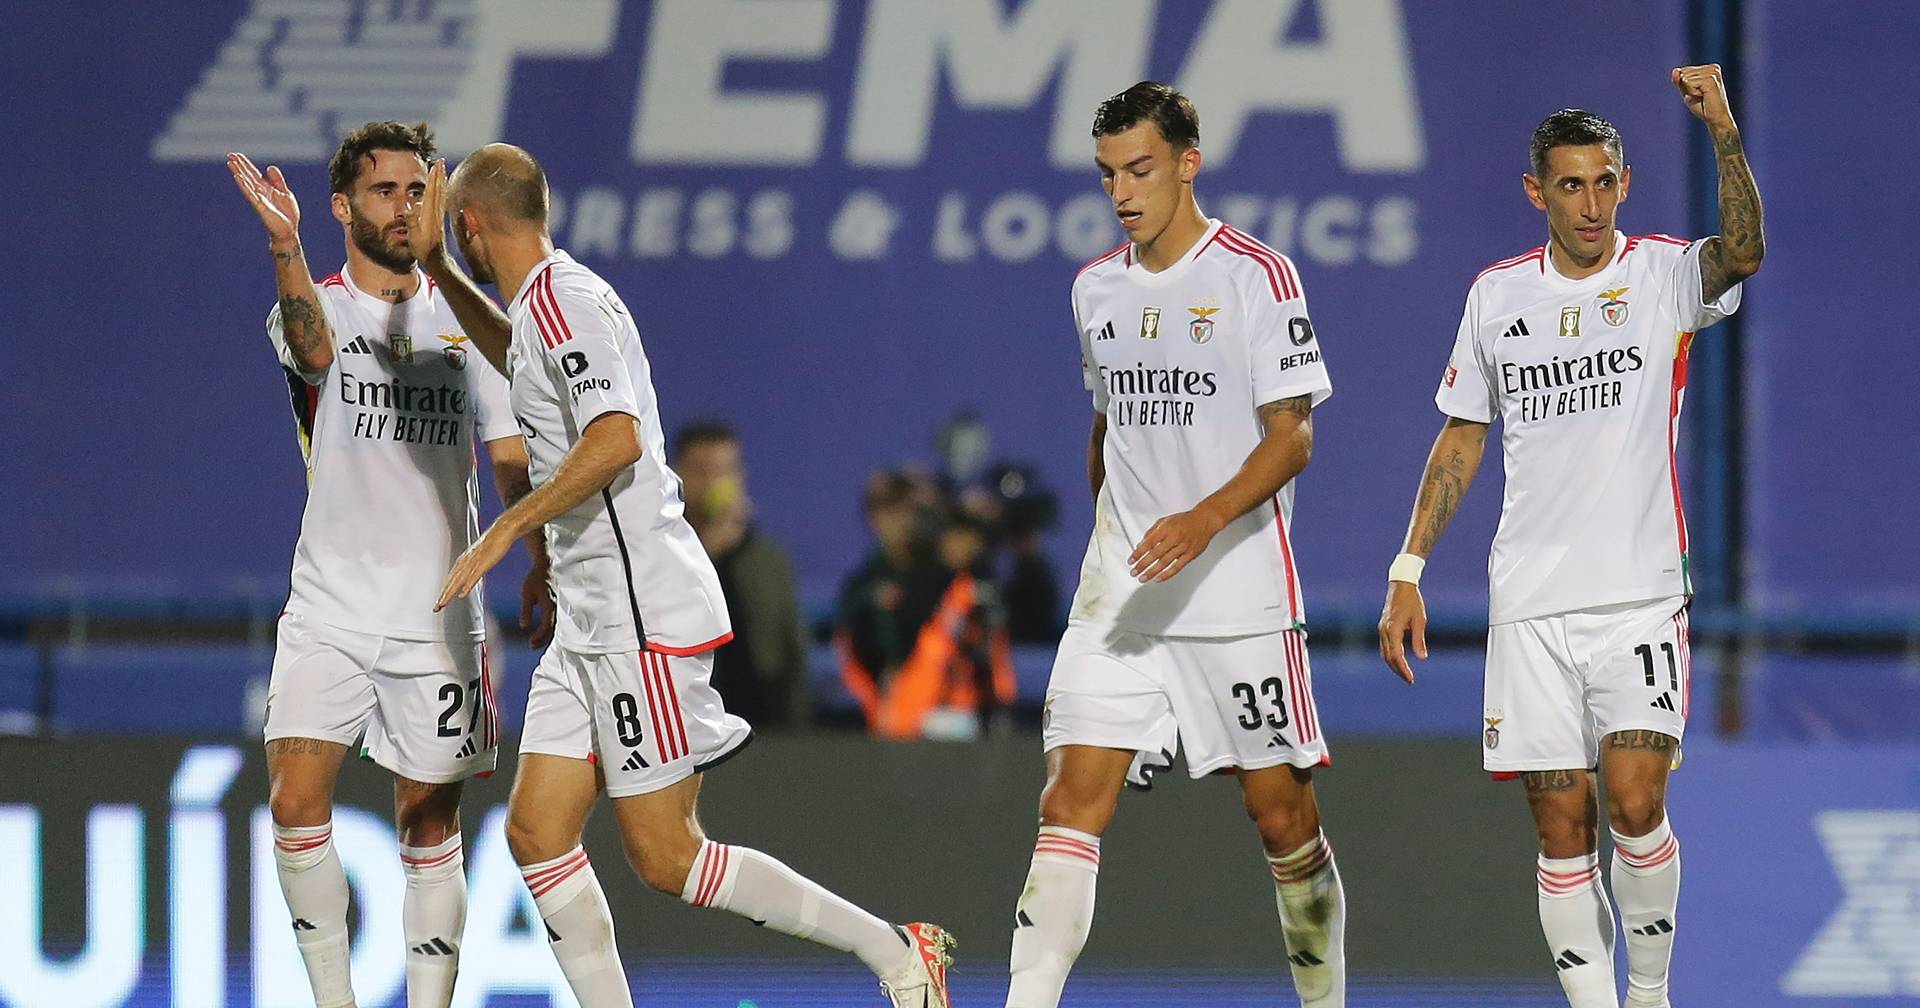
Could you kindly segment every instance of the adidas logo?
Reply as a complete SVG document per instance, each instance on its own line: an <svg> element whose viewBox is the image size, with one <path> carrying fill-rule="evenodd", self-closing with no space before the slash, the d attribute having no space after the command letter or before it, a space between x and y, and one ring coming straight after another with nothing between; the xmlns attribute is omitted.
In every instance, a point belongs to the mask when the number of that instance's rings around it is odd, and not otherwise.
<svg viewBox="0 0 1920 1008"><path fill-rule="evenodd" d="M1284 737L1278 732L1274 732L1267 743L1266 748L1271 749L1283 748L1286 744Z"/></svg>
<svg viewBox="0 0 1920 1008"><path fill-rule="evenodd" d="M1531 334L1526 325L1524 319L1519 319L1512 325L1502 333L1502 338L1507 338L1530 337Z"/></svg>
<svg viewBox="0 0 1920 1008"><path fill-rule="evenodd" d="M316 926L302 918L295 918L292 923L292 928L297 931L307 931L316 930Z"/></svg>
<svg viewBox="0 0 1920 1008"><path fill-rule="evenodd" d="M553 929L550 924L545 924L544 923L550 943L557 943L563 939Z"/></svg>
<svg viewBox="0 0 1920 1008"><path fill-rule="evenodd" d="M1036 926L1034 922L1024 910L1019 910L1016 914L1016 927L1029 927Z"/></svg>
<svg viewBox="0 0 1920 1008"><path fill-rule="evenodd" d="M1560 971L1588 964L1586 960L1577 955L1573 950L1569 949L1563 951L1555 961L1556 966Z"/></svg>
<svg viewBox="0 0 1920 1008"><path fill-rule="evenodd" d="M1675 711L1676 709L1669 692L1664 692L1649 704L1652 707L1668 711Z"/></svg>
<svg viewBox="0 0 1920 1008"><path fill-rule="evenodd" d="M462 759L471 757L476 755L478 751L478 747L475 739L470 735L456 755L456 758Z"/></svg>
<svg viewBox="0 0 1920 1008"><path fill-rule="evenodd" d="M372 350L365 336L360 335L343 347L343 353L372 355Z"/></svg>
<svg viewBox="0 0 1920 1008"><path fill-rule="evenodd" d="M625 762L621 765L621 770L630 772L649 768L650 764L643 758L637 750L633 750Z"/></svg>
<svg viewBox="0 0 1920 1008"><path fill-rule="evenodd" d="M1630 929L1631 933L1649 937L1669 933L1674 930L1673 925L1665 918L1659 919L1644 927Z"/></svg>
<svg viewBox="0 0 1920 1008"><path fill-rule="evenodd" d="M1311 967L1324 965L1324 961L1306 950L1288 956L1288 961L1296 966L1305 967Z"/></svg>
<svg viewBox="0 0 1920 1008"><path fill-rule="evenodd" d="M457 950L438 937L434 937L430 942L411 947L410 951L419 954L429 956L449 956L457 954Z"/></svg>
<svg viewBox="0 0 1920 1008"><path fill-rule="evenodd" d="M1103 341L1115 339L1115 330L1112 322L1108 321L1095 338L1098 341Z"/></svg>

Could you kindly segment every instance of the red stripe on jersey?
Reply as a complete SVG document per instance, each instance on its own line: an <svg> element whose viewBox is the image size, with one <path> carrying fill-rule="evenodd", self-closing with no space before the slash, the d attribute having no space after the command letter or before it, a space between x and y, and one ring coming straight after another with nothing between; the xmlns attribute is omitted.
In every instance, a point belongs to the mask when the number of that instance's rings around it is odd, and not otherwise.
<svg viewBox="0 0 1920 1008"><path fill-rule="evenodd" d="M1275 514L1277 534L1281 550L1286 581L1286 586L1290 620L1295 623L1300 622L1303 607L1298 596L1297 576L1291 552L1289 535L1277 496L1272 499L1272 506Z"/></svg>
<svg viewBox="0 0 1920 1008"><path fill-rule="evenodd" d="M549 349L555 348L559 342L557 329L546 315L543 304L539 298L536 286L530 294L528 301L528 309L535 321L545 346Z"/></svg>
<svg viewBox="0 0 1920 1008"><path fill-rule="evenodd" d="M347 284L341 274L336 273L328 276L321 281L319 287L339 287L348 293L350 298L357 299L350 285Z"/></svg>
<svg viewBox="0 0 1920 1008"><path fill-rule="evenodd" d="M678 657L696 656L716 649L732 640L734 636L732 630L710 641L682 648L671 647L653 642L646 643L645 649L651 652Z"/></svg>
<svg viewBox="0 0 1920 1008"><path fill-rule="evenodd" d="M1655 241L1683 247L1691 245L1691 240L1660 233L1654 233L1637 237L1641 239Z"/></svg>
<svg viewBox="0 0 1920 1008"><path fill-rule="evenodd" d="M1278 254L1238 232L1224 225L1216 235L1223 248L1254 260L1262 266L1277 302L1284 302L1299 296L1290 271Z"/></svg>
<svg viewBox="0 0 1920 1008"><path fill-rule="evenodd" d="M1675 357L1670 395L1668 428L1669 466L1678 543L1683 573L1685 572L1689 545L1682 498L1677 469L1677 424L1688 376L1688 362L1693 331L1679 333ZM1690 576L1683 574L1686 590L1691 591Z"/></svg>
<svg viewBox="0 0 1920 1008"><path fill-rule="evenodd" d="M639 656L642 667L642 683L647 696L648 710L653 730L659 760L663 763L671 761L667 751L666 734L662 729L660 709L661 704L651 672L650 664L651 654L643 651Z"/></svg>
<svg viewBox="0 0 1920 1008"><path fill-rule="evenodd" d="M1476 281L1490 273L1514 267L1528 262L1539 261L1544 273L1544 260L1545 246L1540 246L1514 257L1499 261L1485 268L1475 276Z"/></svg>
<svg viewBox="0 0 1920 1008"><path fill-rule="evenodd" d="M1239 242L1275 265L1279 271L1283 287L1289 299L1299 297L1301 293L1301 286L1291 261L1281 253L1245 232L1228 225L1223 225L1221 231L1226 232L1231 240Z"/></svg>
<svg viewBox="0 0 1920 1008"><path fill-rule="evenodd" d="M536 296L543 297L549 314L559 327L559 342L563 343L572 339L572 334L553 291L553 277L551 268L543 274L543 282L536 291Z"/></svg>
<svg viewBox="0 0 1920 1008"><path fill-rule="evenodd" d="M1101 264L1109 261L1116 256L1126 253L1130 254L1131 243L1128 242L1084 264L1076 273L1076 277Z"/></svg>

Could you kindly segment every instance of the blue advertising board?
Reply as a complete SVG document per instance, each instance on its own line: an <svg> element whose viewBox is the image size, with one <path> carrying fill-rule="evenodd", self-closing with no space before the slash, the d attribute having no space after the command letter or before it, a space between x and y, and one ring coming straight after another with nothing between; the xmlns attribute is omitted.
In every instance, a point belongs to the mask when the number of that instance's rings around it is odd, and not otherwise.
<svg viewBox="0 0 1920 1008"><path fill-rule="evenodd" d="M1620 124L1637 174L1622 224L1633 232L1684 230L1689 117L1666 79L1684 54L1681 5L1645 0L1558 12L1550 25L1519 0L1460 6L1380 0L1155 3L1150 0L414 0L218 0L192 5L82 3L27 6L4 41L15 152L0 171L27 198L1 211L32 267L17 262L4 304L11 393L0 401L0 423L25 437L24 473L0 491L17 522L0 541L0 578L10 587L135 584L198 591L282 587L304 489L282 385L260 326L274 294L261 230L220 164L229 149L284 167L303 204L310 261L327 271L342 258L326 205L324 162L343 132L372 117L430 120L450 155L504 137L542 157L554 184L557 241L611 280L640 314L668 429L700 416L723 416L741 429L759 523L791 547L807 595L825 592L865 547L857 491L872 468L927 457L946 418L973 409L991 426L995 456L1031 461L1065 503L1053 555L1071 571L1091 521L1080 467L1090 405L1079 381L1066 292L1077 265L1119 242L1091 161L1090 118L1097 101L1143 77L1167 78L1191 92L1202 115L1201 205L1291 255L1303 278L1338 392L1316 417L1317 449L1299 495L1297 544L1311 601L1373 606L1438 417L1431 404L1468 282L1486 264L1540 243L1544 227L1519 186L1531 127L1563 105L1596 108ZM1435 598L1477 605L1498 488L1479 489L1428 576Z"/></svg>

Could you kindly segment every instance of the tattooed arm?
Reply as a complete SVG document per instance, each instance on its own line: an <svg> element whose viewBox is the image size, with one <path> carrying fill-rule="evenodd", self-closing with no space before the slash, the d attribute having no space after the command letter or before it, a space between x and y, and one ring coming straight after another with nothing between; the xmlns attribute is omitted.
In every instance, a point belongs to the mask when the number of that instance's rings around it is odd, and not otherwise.
<svg viewBox="0 0 1920 1008"><path fill-rule="evenodd" d="M1428 557L1456 511L1481 462L1490 424L1449 417L1430 451L1401 552ZM1405 636L1412 631L1414 655L1424 660L1428 654L1425 638L1426 616L1424 601L1416 584L1391 580L1378 630L1381 654L1390 668L1410 684L1415 678L1405 653Z"/></svg>
<svg viewBox="0 0 1920 1008"><path fill-rule="evenodd" d="M299 207L279 168L270 165L264 175L246 156L236 153L228 155L228 164L235 183L260 217L269 234L269 250L273 258L279 295L278 311L283 338L292 357L302 372L311 376L330 368L334 357L333 335L308 268L298 235Z"/></svg>
<svg viewBox="0 0 1920 1008"><path fill-rule="evenodd" d="M1730 288L1759 270L1765 250L1761 201L1744 150L1739 130L1733 118L1718 64L1673 69L1672 79L1690 110L1706 124L1713 141L1719 181L1718 204L1722 234L1708 239L1699 251L1703 301L1716 301Z"/></svg>
<svg viewBox="0 0 1920 1008"><path fill-rule="evenodd" d="M1269 500L1306 467L1312 454L1312 399L1307 394L1265 403L1256 409L1263 429L1262 437L1235 475L1191 510L1162 518L1149 528L1130 557L1131 573L1141 581L1163 581L1172 577L1203 552L1213 537L1229 523Z"/></svg>

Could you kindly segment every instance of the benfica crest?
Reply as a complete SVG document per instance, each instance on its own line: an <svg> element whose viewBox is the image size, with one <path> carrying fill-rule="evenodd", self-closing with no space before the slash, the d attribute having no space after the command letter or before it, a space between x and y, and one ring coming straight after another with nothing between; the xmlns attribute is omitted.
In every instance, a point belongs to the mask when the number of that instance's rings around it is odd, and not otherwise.
<svg viewBox="0 0 1920 1008"><path fill-rule="evenodd" d="M1189 311L1196 316L1190 323L1190 337L1195 344L1205 344L1213 337L1214 320L1210 317L1222 309L1215 307L1189 307Z"/></svg>
<svg viewBox="0 0 1920 1008"><path fill-rule="evenodd" d="M1487 726L1484 736L1485 747L1490 750L1497 749L1500 737L1498 726L1504 719L1499 717L1485 717Z"/></svg>
<svg viewBox="0 0 1920 1008"><path fill-rule="evenodd" d="M1617 289L1601 292L1602 301L1601 310L1604 321L1610 326L1617 327L1624 325L1628 318L1629 307L1623 296L1630 288L1622 287Z"/></svg>

